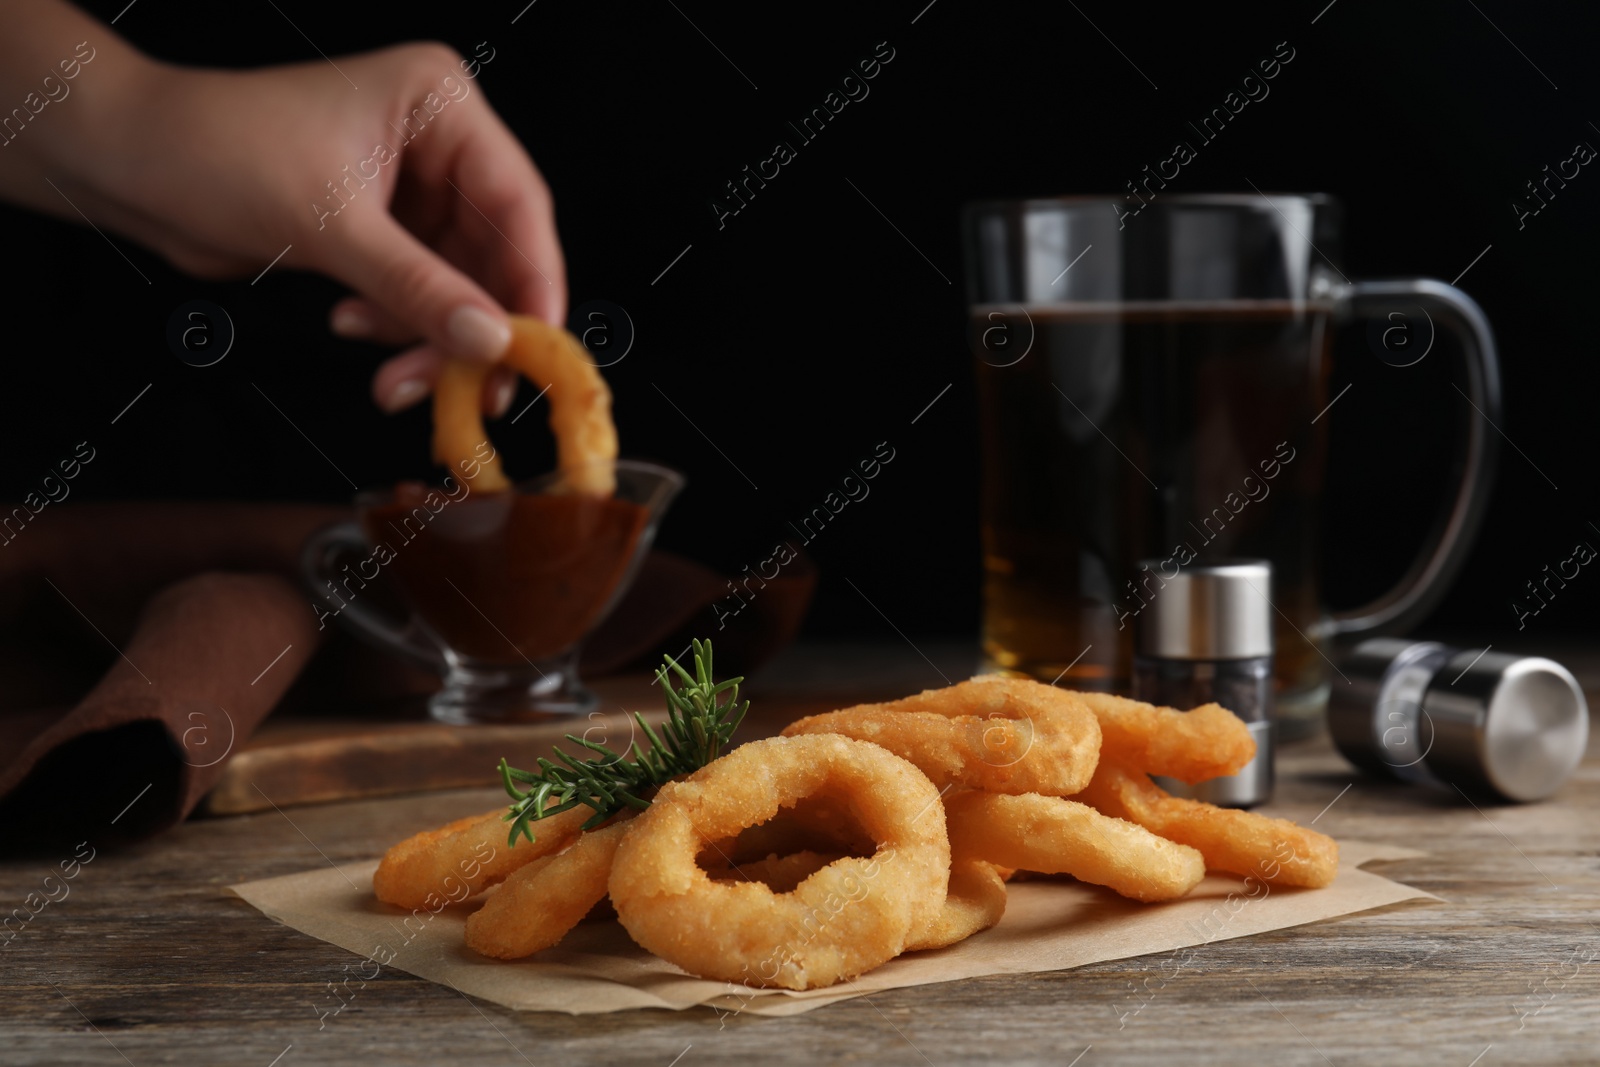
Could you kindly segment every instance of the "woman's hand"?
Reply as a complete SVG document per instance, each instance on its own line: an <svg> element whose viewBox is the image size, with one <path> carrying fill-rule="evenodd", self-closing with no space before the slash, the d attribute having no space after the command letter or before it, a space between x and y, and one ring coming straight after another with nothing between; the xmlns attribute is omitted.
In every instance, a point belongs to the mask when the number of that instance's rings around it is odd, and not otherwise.
<svg viewBox="0 0 1600 1067"><path fill-rule="evenodd" d="M366 54L244 72L186 69L148 61L96 25L102 46L72 84L82 95L39 117L40 136L28 143L34 162L88 218L148 245L181 269L204 277L249 277L283 254L277 265L319 271L346 283L359 294L334 306L330 326L340 336L415 346L382 365L374 379L373 398L387 411L401 410L427 395L443 357L498 361L508 344L507 309L561 323L566 301L564 270L548 189L528 156L488 104L475 79L480 65L439 44L404 45ZM72 220L78 215L42 181L29 190L11 167L4 183L12 197ZM507 371L489 375L484 406L497 415L509 405L516 381Z"/></svg>

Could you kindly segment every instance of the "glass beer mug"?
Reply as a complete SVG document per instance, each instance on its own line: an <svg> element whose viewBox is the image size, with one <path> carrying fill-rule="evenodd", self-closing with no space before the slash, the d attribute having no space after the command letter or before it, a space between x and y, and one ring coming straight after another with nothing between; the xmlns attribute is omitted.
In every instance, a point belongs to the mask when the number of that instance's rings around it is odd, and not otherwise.
<svg viewBox="0 0 1600 1067"><path fill-rule="evenodd" d="M1499 384L1493 335L1480 308L1461 290L1432 279L1352 283L1339 270L1339 209L1326 195L1168 196L1127 214L1120 198L1070 197L970 204L964 222L971 345L977 360L982 440L983 646L990 666L1077 688L1127 690L1137 615L1162 588L1161 574L1137 568L1147 558L1170 576L1194 561L1265 557L1273 563L1277 709L1280 737L1302 736L1315 730L1329 696L1331 639L1403 630L1436 604L1463 561L1486 505L1496 457ZM1459 336L1466 359L1465 394L1477 409L1464 423L1459 482L1435 531L1400 584L1371 605L1331 615L1323 606L1319 584L1318 508L1330 420L1330 350L1333 331L1351 317L1385 320L1397 313ZM1420 357L1400 345L1384 345L1386 361L1402 365Z"/></svg>

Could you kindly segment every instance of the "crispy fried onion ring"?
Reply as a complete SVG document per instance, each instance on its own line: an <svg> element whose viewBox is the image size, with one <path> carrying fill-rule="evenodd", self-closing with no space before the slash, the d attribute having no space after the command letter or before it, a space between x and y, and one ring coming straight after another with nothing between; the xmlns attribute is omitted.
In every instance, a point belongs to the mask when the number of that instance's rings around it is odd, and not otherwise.
<svg viewBox="0 0 1600 1067"><path fill-rule="evenodd" d="M1171 796L1138 771L1109 758L1103 759L1093 781L1078 798L1107 814L1136 823L1156 834L1199 850L1209 868L1257 878L1277 885L1321 887L1333 882L1338 866L1338 845L1332 838L1285 820Z"/></svg>
<svg viewBox="0 0 1600 1067"><path fill-rule="evenodd" d="M1254 758L1256 747L1248 728L1233 713L1212 702L1187 712L1106 694L1085 692L1077 694L1097 716L1104 738L1104 753L1130 766L1190 783L1237 773Z"/></svg>
<svg viewBox="0 0 1600 1067"><path fill-rule="evenodd" d="M664 785L649 809L639 817L617 851L608 888L620 922L642 947L696 975L762 987L812 989L860 974L894 957L935 921L945 900L950 856L939 792L913 765L876 746L833 735L762 739L739 747L684 780ZM708 843L735 836L741 829L772 819L782 808L821 790L848 798L852 814L879 846L871 857L842 857L809 876L791 893L778 894L761 882L714 882L695 860Z"/></svg>
<svg viewBox="0 0 1600 1067"><path fill-rule="evenodd" d="M992 675L881 704L867 704L801 719L784 728L784 736L821 733L836 733L875 743L912 762L938 786L957 785L999 793L1069 795L1082 790L1093 774L1101 744L1101 730L1096 718L1078 695L1033 681Z"/></svg>
<svg viewBox="0 0 1600 1067"><path fill-rule="evenodd" d="M979 860L953 857L946 902L934 923L919 936L909 940L906 951L942 948L956 943L997 924L1003 916L1007 901L1006 877L1009 872L992 864Z"/></svg>
<svg viewBox="0 0 1600 1067"><path fill-rule="evenodd" d="M630 824L626 821L615 821L602 828L584 832L563 852L538 858L512 873L479 910L468 917L465 936L467 945L482 955L505 959L521 958L555 945L605 897L615 852Z"/></svg>
<svg viewBox="0 0 1600 1067"><path fill-rule="evenodd" d="M1005 882L1013 872L979 860L952 858L949 886L945 902L934 922L919 936L908 940L905 952L947 947L997 924L1003 916L1006 903ZM837 853L805 851L741 863L737 868L715 868L708 872L713 881L755 881L766 885L776 893L790 892L812 874L842 856Z"/></svg>
<svg viewBox="0 0 1600 1067"><path fill-rule="evenodd" d="M1007 796L970 792L948 797L946 804L950 839L955 855L980 857L993 863L1043 873L1072 875L1080 880L1108 887L1123 896L1147 903L1182 897L1205 877L1205 864L1198 850L1167 840L1131 822L1106 815L1085 804L1060 798L1035 795Z"/></svg>
<svg viewBox="0 0 1600 1067"><path fill-rule="evenodd" d="M430 897L441 897L461 901L502 880L528 862L562 849L578 835L580 826L593 812L587 808L575 808L536 822L537 842L519 841L515 848L507 847L508 830L503 807L489 813L465 818L433 830L423 831L390 847L373 876L374 893L380 901L406 908L426 907Z"/></svg>
<svg viewBox="0 0 1600 1067"><path fill-rule="evenodd" d="M566 330L530 316L509 316L512 338L504 361L545 392L550 408L550 427L558 442L557 469L565 475L564 488L570 492L605 497L613 494L615 487L613 464L618 454L617 434L611 415L611 392L581 343ZM511 487L496 453L490 448L482 417L482 387L491 365L446 359L435 387L433 451L435 460L457 475L474 480L476 489L493 492Z"/></svg>
<svg viewBox="0 0 1600 1067"><path fill-rule="evenodd" d="M840 853L819 853L808 849L782 856L774 855L741 863L736 866L708 870L709 877L715 882L735 882L742 881L759 882L778 894L792 892L803 880L844 856Z"/></svg>
<svg viewBox="0 0 1600 1067"><path fill-rule="evenodd" d="M800 799L764 823L746 828L735 836L708 844L700 858L701 865L709 869L743 865L748 861L758 861L773 855L784 856L800 852L830 853L845 856L869 857L877 850L877 842L856 823L847 798L821 792Z"/></svg>

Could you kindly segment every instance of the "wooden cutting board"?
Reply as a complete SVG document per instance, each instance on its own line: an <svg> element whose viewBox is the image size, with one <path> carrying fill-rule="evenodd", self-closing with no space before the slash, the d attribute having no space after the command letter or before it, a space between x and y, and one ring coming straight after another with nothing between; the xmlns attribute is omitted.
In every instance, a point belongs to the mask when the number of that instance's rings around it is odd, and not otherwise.
<svg viewBox="0 0 1600 1067"><path fill-rule="evenodd" d="M404 705L363 710L360 714L270 717L230 760L222 777L197 810L200 815L223 816L308 804L409 793L499 785L497 769L501 757L526 769L558 743L571 752L577 748L564 739L570 733L625 751L637 729L631 714L636 711L654 726L666 719L666 706L649 674L604 679L591 685L600 698L599 709L585 716L553 718L544 722L503 725L455 726L429 720L421 699ZM741 740L771 735L795 718L851 702L846 698L813 693L808 695L769 695L753 702L750 718L738 733Z"/></svg>

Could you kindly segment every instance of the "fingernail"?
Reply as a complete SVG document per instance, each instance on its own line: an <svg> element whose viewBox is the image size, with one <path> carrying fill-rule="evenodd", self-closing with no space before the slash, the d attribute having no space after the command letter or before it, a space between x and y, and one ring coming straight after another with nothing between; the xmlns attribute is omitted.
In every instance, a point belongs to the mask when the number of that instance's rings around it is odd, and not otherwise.
<svg viewBox="0 0 1600 1067"><path fill-rule="evenodd" d="M464 358L489 362L498 361L504 354L511 340L510 325L477 307L468 305L457 308L450 316L447 323L447 333L452 343L454 354Z"/></svg>
<svg viewBox="0 0 1600 1067"><path fill-rule="evenodd" d="M507 377L506 379L497 383L493 397L491 414L497 418L504 415L512 404L517 388L518 383L515 377Z"/></svg>
<svg viewBox="0 0 1600 1067"><path fill-rule="evenodd" d="M404 379L391 389L381 402L383 410L391 414L400 412L414 405L428 393L427 383L419 379Z"/></svg>
<svg viewBox="0 0 1600 1067"><path fill-rule="evenodd" d="M342 306L335 309L331 317L330 328L335 335L348 338L363 338L371 336L375 330L375 322L369 314L360 308L351 306Z"/></svg>

